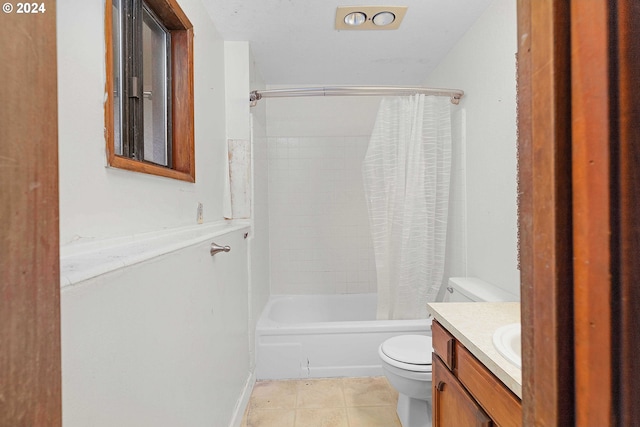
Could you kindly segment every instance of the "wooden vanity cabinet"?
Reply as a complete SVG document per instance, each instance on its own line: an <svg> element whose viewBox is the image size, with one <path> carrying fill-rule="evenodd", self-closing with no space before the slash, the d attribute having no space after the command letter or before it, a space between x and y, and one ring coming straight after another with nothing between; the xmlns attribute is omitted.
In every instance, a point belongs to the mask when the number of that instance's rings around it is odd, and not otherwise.
<svg viewBox="0 0 640 427"><path fill-rule="evenodd" d="M438 357L433 358L433 367L432 381L435 386L433 392L433 425L440 427L456 427L467 426L490 427L493 425L491 420L464 387Z"/></svg>
<svg viewBox="0 0 640 427"><path fill-rule="evenodd" d="M432 373L433 395L433 427L464 427L468 426L487 427L495 426L504 427L522 427L522 412L520 399L514 394L441 325L436 321L432 323L432 335L434 351Z"/></svg>

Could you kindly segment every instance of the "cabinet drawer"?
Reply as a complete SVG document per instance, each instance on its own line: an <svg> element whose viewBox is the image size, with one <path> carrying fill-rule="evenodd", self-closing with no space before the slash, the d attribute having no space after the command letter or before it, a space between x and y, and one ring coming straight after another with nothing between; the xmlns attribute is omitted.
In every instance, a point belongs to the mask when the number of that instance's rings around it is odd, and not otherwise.
<svg viewBox="0 0 640 427"><path fill-rule="evenodd" d="M436 321L432 321L432 342L434 353L438 355L450 370L454 370L455 366L455 338Z"/></svg>
<svg viewBox="0 0 640 427"><path fill-rule="evenodd" d="M464 347L457 341L455 347L455 354L458 379L474 397L494 421L498 425L502 427L520 427L522 423L522 412L520 400Z"/></svg>

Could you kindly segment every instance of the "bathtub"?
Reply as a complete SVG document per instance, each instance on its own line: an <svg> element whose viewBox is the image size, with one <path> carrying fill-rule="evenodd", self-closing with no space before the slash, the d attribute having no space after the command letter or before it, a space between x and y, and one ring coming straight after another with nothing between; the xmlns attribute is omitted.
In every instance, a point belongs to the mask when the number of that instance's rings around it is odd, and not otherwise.
<svg viewBox="0 0 640 427"><path fill-rule="evenodd" d="M257 324L256 333L256 379L282 379L372 376L383 375L377 351L380 344L390 337L403 334L431 335L431 319L411 320L376 320L376 294L347 294L343 295L326 295L272 296L267 303Z"/></svg>

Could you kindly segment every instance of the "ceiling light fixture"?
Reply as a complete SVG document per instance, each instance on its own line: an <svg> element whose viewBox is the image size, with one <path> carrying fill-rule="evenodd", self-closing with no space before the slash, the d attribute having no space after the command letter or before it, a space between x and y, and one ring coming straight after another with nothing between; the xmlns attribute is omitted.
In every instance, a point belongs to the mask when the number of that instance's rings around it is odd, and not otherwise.
<svg viewBox="0 0 640 427"><path fill-rule="evenodd" d="M367 17L365 13L359 12L351 12L344 17L344 23L350 26L358 26L362 24L366 21Z"/></svg>
<svg viewBox="0 0 640 427"><path fill-rule="evenodd" d="M395 16L393 13L386 11L382 11L384 12L377 13L373 18L373 23L378 26L385 26L390 24L394 22L395 20Z"/></svg>
<svg viewBox="0 0 640 427"><path fill-rule="evenodd" d="M336 30L393 30L398 29L407 10L407 6L339 6L336 11L335 24Z"/></svg>

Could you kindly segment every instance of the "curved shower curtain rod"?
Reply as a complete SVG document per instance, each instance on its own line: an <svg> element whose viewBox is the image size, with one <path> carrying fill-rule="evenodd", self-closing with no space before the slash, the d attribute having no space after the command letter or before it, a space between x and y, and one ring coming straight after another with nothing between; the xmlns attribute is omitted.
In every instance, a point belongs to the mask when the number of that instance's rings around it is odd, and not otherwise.
<svg viewBox="0 0 640 427"><path fill-rule="evenodd" d="M388 86L332 86L330 87L316 87L264 90L255 90L250 93L250 106L255 106L260 99L271 97L290 97L313 96L364 96L407 95L420 94L442 96L450 96L452 104L458 104L460 99L464 94L463 90L453 89L430 88L422 87Z"/></svg>

